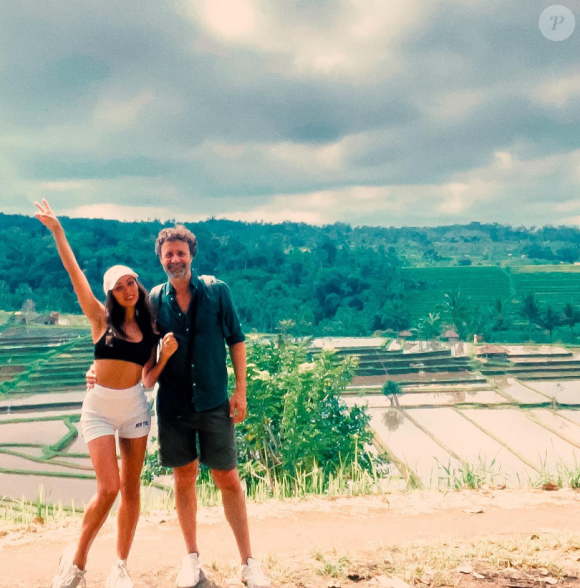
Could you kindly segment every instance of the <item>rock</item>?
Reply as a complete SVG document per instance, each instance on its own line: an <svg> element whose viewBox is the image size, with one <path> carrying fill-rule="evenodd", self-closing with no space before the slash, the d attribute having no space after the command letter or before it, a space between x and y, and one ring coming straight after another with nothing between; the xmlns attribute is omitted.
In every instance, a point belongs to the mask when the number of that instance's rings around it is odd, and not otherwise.
<svg viewBox="0 0 580 588"><path fill-rule="evenodd" d="M560 489L559 486L553 483L545 483L547 484L543 484L541 488L545 491L556 491Z"/></svg>
<svg viewBox="0 0 580 588"><path fill-rule="evenodd" d="M472 574L473 577L477 579L484 579L485 577L485 576L474 571Z"/></svg>
<svg viewBox="0 0 580 588"><path fill-rule="evenodd" d="M376 578L378 582L379 586L386 588L409 588L409 584L399 578L395 577L389 577L381 575Z"/></svg>
<svg viewBox="0 0 580 588"><path fill-rule="evenodd" d="M454 570L457 572L465 574L472 574L474 570L472 566L470 565L461 565L463 566L459 566Z"/></svg>

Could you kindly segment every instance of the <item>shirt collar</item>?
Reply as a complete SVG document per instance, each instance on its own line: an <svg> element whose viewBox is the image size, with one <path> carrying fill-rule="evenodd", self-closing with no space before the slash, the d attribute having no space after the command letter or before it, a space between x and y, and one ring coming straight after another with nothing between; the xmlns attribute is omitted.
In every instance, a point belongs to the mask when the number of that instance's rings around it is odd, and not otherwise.
<svg viewBox="0 0 580 588"><path fill-rule="evenodd" d="M191 275L190 286L195 292L199 289L200 280L195 271L192 269ZM171 283L167 281L167 290L169 294L175 294L175 289Z"/></svg>

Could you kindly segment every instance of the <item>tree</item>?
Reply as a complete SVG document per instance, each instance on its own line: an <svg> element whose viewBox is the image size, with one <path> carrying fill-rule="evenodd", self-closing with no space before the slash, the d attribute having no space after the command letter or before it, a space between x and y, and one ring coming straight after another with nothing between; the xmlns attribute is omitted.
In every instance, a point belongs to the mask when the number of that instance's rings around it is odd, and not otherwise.
<svg viewBox="0 0 580 588"><path fill-rule="evenodd" d="M562 316L557 312L549 305L541 315L539 319L540 323L545 329L549 331L550 338L550 342L552 341L553 331L557 325L562 324Z"/></svg>
<svg viewBox="0 0 580 588"><path fill-rule="evenodd" d="M571 304L573 303L568 303L565 307L564 311L563 324L567 324L571 329L572 334L574 334L574 326L580 322L580 312Z"/></svg>
<svg viewBox="0 0 580 588"><path fill-rule="evenodd" d="M540 308L533 293L528 293L525 297L520 311L522 316L528 320L528 335L531 340L531 332L533 324L538 324L540 319Z"/></svg>
<svg viewBox="0 0 580 588"><path fill-rule="evenodd" d="M468 307L464 297L461 296L460 290L456 290L456 291L444 293L444 297L443 302L439 305L439 309L449 318L451 323L459 329L464 325L468 312Z"/></svg>
<svg viewBox="0 0 580 588"><path fill-rule="evenodd" d="M30 321L35 313L35 306L36 308L35 302L31 299L26 299L22 307L21 311L24 317L25 324L29 324Z"/></svg>
<svg viewBox="0 0 580 588"><path fill-rule="evenodd" d="M419 326L418 326L421 336L429 340L434 339L440 335L442 331L442 322L441 317L439 313L429 313L427 317L423 317L419 322Z"/></svg>
<svg viewBox="0 0 580 588"><path fill-rule="evenodd" d="M401 391L401 386L397 383L391 380L385 382L382 388L383 395L388 396L396 395L401 394L402 390Z"/></svg>
<svg viewBox="0 0 580 588"><path fill-rule="evenodd" d="M512 314L513 314L511 302L508 299L496 298L489 309L489 316L492 321L492 329L495 331L504 331L509 329L511 325Z"/></svg>

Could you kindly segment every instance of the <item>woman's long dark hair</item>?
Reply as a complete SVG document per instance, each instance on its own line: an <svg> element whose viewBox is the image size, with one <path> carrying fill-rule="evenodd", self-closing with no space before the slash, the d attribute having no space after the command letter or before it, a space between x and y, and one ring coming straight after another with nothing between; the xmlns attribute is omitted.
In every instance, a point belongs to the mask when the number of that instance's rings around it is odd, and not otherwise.
<svg viewBox="0 0 580 588"><path fill-rule="evenodd" d="M135 320L145 339L153 338L157 334L156 329L156 319L154 310L148 299L148 294L144 287L136 280L139 294L135 309ZM105 305L105 315L107 328L106 335L106 344L111 346L113 338L128 338L122 327L125 317L125 309L116 300L111 290L108 292Z"/></svg>

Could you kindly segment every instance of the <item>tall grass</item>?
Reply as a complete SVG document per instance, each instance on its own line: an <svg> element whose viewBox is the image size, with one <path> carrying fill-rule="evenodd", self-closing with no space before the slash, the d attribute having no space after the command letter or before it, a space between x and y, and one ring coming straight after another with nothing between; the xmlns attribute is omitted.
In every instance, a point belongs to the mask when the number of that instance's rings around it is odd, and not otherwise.
<svg viewBox="0 0 580 588"><path fill-rule="evenodd" d="M29 525L36 523L45 524L43 523L68 520L78 517L82 513L83 509L75 506L73 501L70 506L63 505L62 502L55 503L49 502L45 496L43 485L39 487L37 498L33 501L20 500L3 496L0 496L0 526Z"/></svg>
<svg viewBox="0 0 580 588"><path fill-rule="evenodd" d="M250 477L250 483L242 482L248 501L261 502L268 500L305 499L312 497L327 497L369 495L401 491L411 491L415 488L399 474L388 470L380 471L373 469L370 473L354 462L348 465L341 464L331 473L319 466L310 471L298 471L292 476L287 474L268 480L257 475ZM561 488L580 488L580 463L568 464L561 460L556 465L555 471L550 471L544 464L535 478L509 480L509 476L498 468L495 458L489 462L480 457L476 463L445 464L437 463L437 476L433 476L431 490L448 490L479 489L499 482L513 487L526 488L539 488L549 483ZM83 508L73 504L69 506L50 502L41 485L35 501L19 500L0 496L0 527L28 525L38 522L46 523L63 521L82 516ZM141 513L146 515L154 511L172 511L175 507L171 476L165 476L143 488L142 496ZM207 470L200 474L196 485L199 506L214 506L221 503L221 496Z"/></svg>

